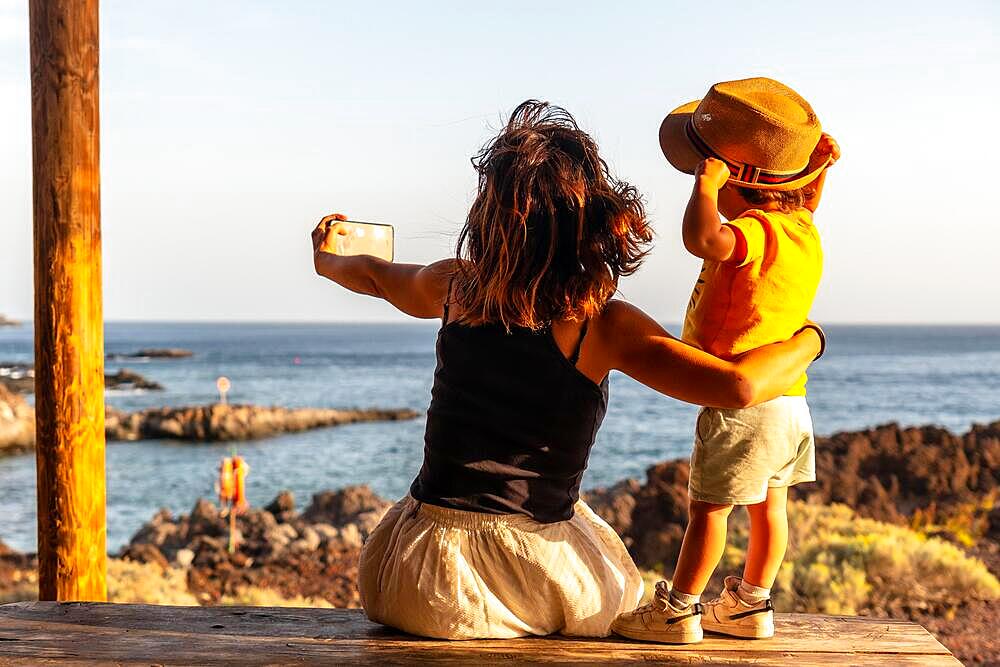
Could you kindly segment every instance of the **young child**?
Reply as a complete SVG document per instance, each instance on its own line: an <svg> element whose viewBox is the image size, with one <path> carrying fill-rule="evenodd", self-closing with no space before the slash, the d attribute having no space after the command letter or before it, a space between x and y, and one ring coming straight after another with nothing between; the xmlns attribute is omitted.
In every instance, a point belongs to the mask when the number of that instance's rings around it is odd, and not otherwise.
<svg viewBox="0 0 1000 667"><path fill-rule="evenodd" d="M810 104L788 87L771 79L755 78L715 84L704 99L681 106L665 118L660 130L660 146L673 167L696 176L694 188L682 222L685 248L705 260L688 306L683 333L684 340L722 358L731 358L753 348L788 338L808 324L807 319L820 277L823 262L820 240L811 218L820 200L827 168L839 158L839 146L823 132ZM786 488L815 479L814 443L804 375L781 397L747 409L703 408L698 417L689 481L690 515L671 589L660 581L653 602L617 618L612 629L627 637L673 643L699 642L703 629L744 638L768 638L775 632L770 592L787 546ZM721 597L702 605L698 602L725 549L728 516L736 504L748 507L750 535L743 577L727 576Z"/></svg>

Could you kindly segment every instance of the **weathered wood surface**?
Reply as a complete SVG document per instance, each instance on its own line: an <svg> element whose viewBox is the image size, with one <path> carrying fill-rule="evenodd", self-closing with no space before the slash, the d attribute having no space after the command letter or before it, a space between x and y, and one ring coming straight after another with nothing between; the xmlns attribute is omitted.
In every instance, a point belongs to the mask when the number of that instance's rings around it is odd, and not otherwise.
<svg viewBox="0 0 1000 667"><path fill-rule="evenodd" d="M360 610L298 609L263 607L179 607L111 604L34 602L0 605L0 665L53 664L193 664L211 665L318 664L473 664L550 662L568 664L612 664L630 662L665 662L731 664L751 662L760 665L879 664L960 665L943 646L919 625L902 621L798 614L777 615L777 637L753 642L708 635L703 643L689 646L669 646L614 639L532 638L508 640L448 642L409 636L368 621Z"/></svg>
<svg viewBox="0 0 1000 667"><path fill-rule="evenodd" d="M34 178L35 288L35 406L38 489L38 543L39 597L44 600L105 600L104 372L104 333L101 298L101 219L97 0L32 0L29 4L31 47L31 117Z"/></svg>
<svg viewBox="0 0 1000 667"><path fill-rule="evenodd" d="M98 0L31 0L29 4L31 70L35 305L34 311L39 579L41 600L105 600L105 486L104 395L100 209L98 71Z"/></svg>

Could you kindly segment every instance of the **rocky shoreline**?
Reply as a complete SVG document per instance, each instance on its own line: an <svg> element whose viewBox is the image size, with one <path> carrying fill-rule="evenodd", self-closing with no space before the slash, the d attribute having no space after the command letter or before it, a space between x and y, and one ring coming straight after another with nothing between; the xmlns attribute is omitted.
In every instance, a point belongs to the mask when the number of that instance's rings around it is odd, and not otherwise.
<svg viewBox="0 0 1000 667"><path fill-rule="evenodd" d="M152 408L135 412L125 412L106 405L105 430L107 441L131 441L151 439L171 439L195 442L226 442L266 438L284 434L361 422L406 420L418 417L419 413L410 409L371 409L291 408L217 403L204 405ZM10 362L0 364L0 456L20 454L34 449L34 410L21 395L34 392L34 370L31 364ZM109 389L156 391L163 389L162 385L126 368L122 368L114 373L105 373L105 386ZM193 354L186 349L142 349L128 357L184 358Z"/></svg>
<svg viewBox="0 0 1000 667"><path fill-rule="evenodd" d="M776 586L776 604L784 610L873 615L912 619L926 626L965 663L994 663L1000 656L1000 639L993 631L1000 619L1000 511L995 504L1000 486L1000 420L957 435L936 427L902 428L894 424L817 439L818 483L795 488L790 506L790 552ZM282 492L271 503L237 517L238 547L231 555L227 549L228 523L221 511L210 501L199 499L190 513L176 517L163 509L136 533L108 570L127 584L114 583L116 600L135 601L153 597L181 604L280 604L358 606L357 565L361 544L391 504L362 485L316 494L300 513L290 493ZM648 468L645 481L629 480L585 494L589 503L623 538L637 564L653 577L670 576L687 519L687 461L674 459ZM34 557L0 549L0 603L32 590ZM744 513L735 513L729 527L732 540L718 575L734 571L744 556L746 525Z"/></svg>
<svg viewBox="0 0 1000 667"><path fill-rule="evenodd" d="M290 492L283 492L264 508L254 508L236 517L238 550L228 553L228 524L225 515L210 501L199 499L190 513L176 518L163 509L138 531L120 557L129 560L186 570L189 591L203 604L214 604L226 597L238 596L241 590L248 587L272 588L286 597L322 598L336 607L357 607L360 602L356 586L358 557L362 543L391 504L373 493L367 486L351 486L337 491L316 493L310 504L300 514Z"/></svg>
<svg viewBox="0 0 1000 667"><path fill-rule="evenodd" d="M22 396L8 389L4 384L0 383L0 456L24 453L33 449L35 440L35 423L34 410Z"/></svg>
<svg viewBox="0 0 1000 667"><path fill-rule="evenodd" d="M193 357L194 353L190 350L179 348L148 348L141 349L133 353L112 353L107 355L108 360L141 359L177 359Z"/></svg>
<svg viewBox="0 0 1000 667"><path fill-rule="evenodd" d="M34 382L35 374L33 365L19 362L0 362L0 385L13 392L21 394L27 394L34 393ZM162 385L126 368L122 368L113 373L105 373L105 389L133 390L163 390Z"/></svg>
<svg viewBox="0 0 1000 667"><path fill-rule="evenodd" d="M164 388L160 383L150 380L140 374L126 368L122 368L111 374L105 373L105 389L162 391Z"/></svg>
<svg viewBox="0 0 1000 667"><path fill-rule="evenodd" d="M985 425L975 425L961 437L936 426L902 428L897 424L817 438L817 482L793 487L789 497L815 504L842 503L853 509L859 516L899 525L915 524L947 536L949 522L955 531L977 531L992 520L1000 538L1000 512L989 513L982 505L985 498L991 505L1000 488L1000 421ZM687 486L689 469L687 459L662 462L648 469L645 484L633 479L624 480L611 487L596 489L585 495L587 500L622 536L638 564L651 567L659 563L676 561L687 520Z"/></svg>
<svg viewBox="0 0 1000 667"><path fill-rule="evenodd" d="M360 422L405 420L417 417L418 412L408 409L341 409L268 407L245 405L212 404L194 406L156 408L127 413L108 408L106 414L106 437L113 441L130 441L152 439L170 439L197 442L224 442L265 438L283 434Z"/></svg>
<svg viewBox="0 0 1000 667"><path fill-rule="evenodd" d="M266 438L284 434L361 422L406 420L416 418L420 414L410 409L358 409L290 408L243 405L212 404L193 406L156 408L134 412L124 412L106 406L105 430L107 441L132 441L150 439L169 439L193 442L226 442ZM33 450L35 441L34 424L34 410L23 397L0 384L0 456L20 454Z"/></svg>

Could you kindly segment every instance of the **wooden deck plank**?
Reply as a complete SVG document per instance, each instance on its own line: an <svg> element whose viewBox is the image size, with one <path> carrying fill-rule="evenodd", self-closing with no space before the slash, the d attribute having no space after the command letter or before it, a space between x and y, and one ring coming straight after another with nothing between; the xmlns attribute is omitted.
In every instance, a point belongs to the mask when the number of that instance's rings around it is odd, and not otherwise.
<svg viewBox="0 0 1000 667"><path fill-rule="evenodd" d="M778 614L775 639L750 641L711 636L695 646L666 646L613 638L603 639L554 637L488 641L445 642L409 636L368 621L360 610L300 609L261 607L181 607L87 603L32 602L0 605L0 665L43 664L230 664L237 661L243 665L361 663L396 664L467 664L471 662L552 662L565 664L647 662L788 664L883 664L960 665L938 641L919 625L902 621L798 614Z"/></svg>

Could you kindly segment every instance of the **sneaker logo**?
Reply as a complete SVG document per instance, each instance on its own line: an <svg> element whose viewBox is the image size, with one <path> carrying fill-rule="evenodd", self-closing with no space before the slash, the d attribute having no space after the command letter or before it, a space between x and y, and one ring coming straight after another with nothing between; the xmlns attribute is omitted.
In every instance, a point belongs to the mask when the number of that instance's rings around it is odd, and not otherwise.
<svg viewBox="0 0 1000 667"><path fill-rule="evenodd" d="M736 614L734 614L730 617L732 620L736 620L759 614L773 611L773 606L769 598L765 603L764 607Z"/></svg>
<svg viewBox="0 0 1000 667"><path fill-rule="evenodd" d="M703 610L701 603L694 603L691 613L681 616L665 619L665 625L671 625L676 623L702 614Z"/></svg>

